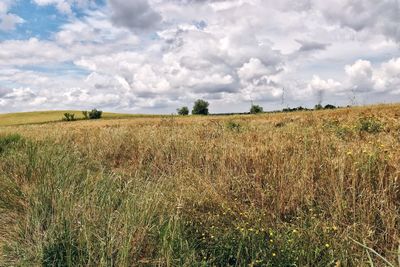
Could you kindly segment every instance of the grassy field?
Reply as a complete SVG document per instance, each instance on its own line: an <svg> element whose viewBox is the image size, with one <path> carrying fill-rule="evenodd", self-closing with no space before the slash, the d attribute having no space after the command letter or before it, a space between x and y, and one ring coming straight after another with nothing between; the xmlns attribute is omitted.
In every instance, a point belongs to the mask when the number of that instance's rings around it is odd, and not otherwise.
<svg viewBox="0 0 400 267"><path fill-rule="evenodd" d="M70 113L75 114L75 119L83 119L83 115L81 111L67 110L62 111L48 111L30 112L12 113L4 114L0 114L0 126L18 125L29 124L38 124L52 122L60 121L64 117L64 113ZM103 114L103 118L106 119L131 118L134 117L150 117L153 115L145 115L127 114L113 113L107 112Z"/></svg>
<svg viewBox="0 0 400 267"><path fill-rule="evenodd" d="M0 127L0 266L302 266L399 266L400 258L400 105L387 105L337 110L222 117L182 117L132 118L68 122Z"/></svg>

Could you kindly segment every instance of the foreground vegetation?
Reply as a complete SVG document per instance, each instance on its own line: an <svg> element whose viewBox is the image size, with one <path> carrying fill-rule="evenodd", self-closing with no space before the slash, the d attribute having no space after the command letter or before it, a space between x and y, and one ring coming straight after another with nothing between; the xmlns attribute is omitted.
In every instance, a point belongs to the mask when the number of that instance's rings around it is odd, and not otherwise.
<svg viewBox="0 0 400 267"><path fill-rule="evenodd" d="M371 266L396 266L399 260L400 213L400 107L392 105L327 111L303 112L245 116L215 117L178 117L62 122L54 124L0 127L0 265L87 266Z"/></svg>

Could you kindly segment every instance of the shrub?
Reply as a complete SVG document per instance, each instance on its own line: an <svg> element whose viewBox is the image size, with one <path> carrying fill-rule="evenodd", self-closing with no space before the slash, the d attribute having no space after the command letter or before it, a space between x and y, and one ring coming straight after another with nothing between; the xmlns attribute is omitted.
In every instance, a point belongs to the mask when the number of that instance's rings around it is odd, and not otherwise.
<svg viewBox="0 0 400 267"><path fill-rule="evenodd" d="M195 100L194 106L192 112L193 115L207 115L209 114L209 110L208 109L209 103L207 101L200 99L196 101Z"/></svg>
<svg viewBox="0 0 400 267"><path fill-rule="evenodd" d="M285 108L281 111L286 112L291 112L302 111L306 111L310 110L301 106L298 107L292 108L287 107L289 108Z"/></svg>
<svg viewBox="0 0 400 267"><path fill-rule="evenodd" d="M261 106L257 105L252 105L250 109L250 113L253 114L261 113L263 112L263 108Z"/></svg>
<svg viewBox="0 0 400 267"><path fill-rule="evenodd" d="M84 114L85 119L100 119L102 116L102 111L95 109L90 110L92 111L82 111L83 116Z"/></svg>
<svg viewBox="0 0 400 267"><path fill-rule="evenodd" d="M230 130L238 132L240 131L242 127L239 123L233 121L229 121L226 123L226 127Z"/></svg>
<svg viewBox="0 0 400 267"><path fill-rule="evenodd" d="M179 108L177 110L178 115L181 115L185 116L189 114L189 110L188 107L184 106L185 107Z"/></svg>
<svg viewBox="0 0 400 267"><path fill-rule="evenodd" d="M93 109L93 110L89 112L89 118L92 119L100 119L102 116L102 111L95 109Z"/></svg>
<svg viewBox="0 0 400 267"><path fill-rule="evenodd" d="M64 113L64 116L62 120L65 121L74 121L76 120L75 115L76 114L68 113Z"/></svg>
<svg viewBox="0 0 400 267"><path fill-rule="evenodd" d="M378 133L382 131L383 130L383 126L381 122L377 119L373 117L362 117L364 118L360 118L358 124L358 130L361 132L374 133Z"/></svg>
<svg viewBox="0 0 400 267"><path fill-rule="evenodd" d="M324 106L324 109L336 109L337 107L333 105L329 104L328 104Z"/></svg>
<svg viewBox="0 0 400 267"><path fill-rule="evenodd" d="M88 111L82 111L82 113L85 119L89 119L89 115Z"/></svg>

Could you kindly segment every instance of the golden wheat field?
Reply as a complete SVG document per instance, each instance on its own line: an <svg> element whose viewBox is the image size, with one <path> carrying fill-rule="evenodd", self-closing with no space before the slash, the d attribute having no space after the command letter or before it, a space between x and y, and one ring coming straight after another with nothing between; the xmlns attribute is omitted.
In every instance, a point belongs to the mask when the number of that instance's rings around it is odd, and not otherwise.
<svg viewBox="0 0 400 267"><path fill-rule="evenodd" d="M332 110L236 116L185 116L148 117L50 123L0 127L0 266L400 266L400 105L381 105Z"/></svg>

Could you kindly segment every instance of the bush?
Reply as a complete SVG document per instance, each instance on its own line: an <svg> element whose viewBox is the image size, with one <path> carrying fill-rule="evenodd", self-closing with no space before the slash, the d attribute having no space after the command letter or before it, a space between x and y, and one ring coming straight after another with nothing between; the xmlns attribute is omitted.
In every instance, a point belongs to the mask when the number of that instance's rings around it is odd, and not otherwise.
<svg viewBox="0 0 400 267"><path fill-rule="evenodd" d="M362 117L364 118L360 118L358 124L358 130L361 132L374 133L378 133L382 131L383 130L383 126L381 122L377 119L373 117Z"/></svg>
<svg viewBox="0 0 400 267"><path fill-rule="evenodd" d="M200 99L196 101L195 100L194 106L192 112L193 115L207 115L209 114L209 110L208 109L209 103L207 101Z"/></svg>
<svg viewBox="0 0 400 267"><path fill-rule="evenodd" d="M86 120L87 119L100 119L102 116L102 111L95 109L94 109L90 111L82 111L82 113Z"/></svg>
<svg viewBox="0 0 400 267"><path fill-rule="evenodd" d="M82 113L85 119L89 119L89 115L88 111L82 111Z"/></svg>
<svg viewBox="0 0 400 267"><path fill-rule="evenodd" d="M228 121L226 125L226 126L229 130L238 132L240 131L242 127L239 123L232 121Z"/></svg>
<svg viewBox="0 0 400 267"><path fill-rule="evenodd" d="M328 104L324 106L324 109L336 109L337 107L333 105L329 104Z"/></svg>
<svg viewBox="0 0 400 267"><path fill-rule="evenodd" d="M184 106L185 107L179 108L177 110L178 115L181 115L185 116L189 114L189 110L188 107Z"/></svg>
<svg viewBox="0 0 400 267"><path fill-rule="evenodd" d="M76 120L75 115L76 114L68 113L64 113L64 116L62 120L65 121L74 121Z"/></svg>
<svg viewBox="0 0 400 267"><path fill-rule="evenodd" d="M257 105L252 105L250 109L250 113L253 114L261 113L263 112L263 108L261 106Z"/></svg>

